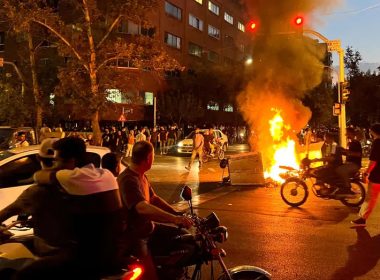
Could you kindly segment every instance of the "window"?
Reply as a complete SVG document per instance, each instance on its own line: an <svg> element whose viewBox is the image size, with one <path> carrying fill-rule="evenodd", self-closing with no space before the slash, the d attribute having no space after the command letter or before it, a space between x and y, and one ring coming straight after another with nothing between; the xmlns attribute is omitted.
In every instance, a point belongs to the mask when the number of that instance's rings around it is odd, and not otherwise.
<svg viewBox="0 0 380 280"><path fill-rule="evenodd" d="M106 89L107 94L106 99L109 101L116 103L122 103L122 92L118 89Z"/></svg>
<svg viewBox="0 0 380 280"><path fill-rule="evenodd" d="M208 35L217 39L220 39L220 30L210 25L208 25Z"/></svg>
<svg viewBox="0 0 380 280"><path fill-rule="evenodd" d="M48 58L41 58L40 60L39 58L39 63L42 67L44 65L49 65L50 63L50 59Z"/></svg>
<svg viewBox="0 0 380 280"><path fill-rule="evenodd" d="M183 19L182 18L182 10L176 6L170 3L165 1L165 12L169 15L170 15L179 20Z"/></svg>
<svg viewBox="0 0 380 280"><path fill-rule="evenodd" d="M193 43L189 43L189 54L199 57L203 56L202 55L202 47Z"/></svg>
<svg viewBox="0 0 380 280"><path fill-rule="evenodd" d="M0 188L12 187L25 185L33 183L33 174L37 171L41 169L40 163L35 154L16 159L3 165L0 169Z"/></svg>
<svg viewBox="0 0 380 280"><path fill-rule="evenodd" d="M208 3L208 9L213 13L217 15L219 15L219 6L218 6L210 1Z"/></svg>
<svg viewBox="0 0 380 280"><path fill-rule="evenodd" d="M229 23L233 25L234 21L233 17L226 12L224 14L224 20Z"/></svg>
<svg viewBox="0 0 380 280"><path fill-rule="evenodd" d="M203 29L203 21L196 17L191 14L189 14L189 25L191 25L193 27L202 31Z"/></svg>
<svg viewBox="0 0 380 280"><path fill-rule="evenodd" d="M240 31L245 32L245 25L243 23L239 22L238 23L238 28Z"/></svg>
<svg viewBox="0 0 380 280"><path fill-rule="evenodd" d="M195 0L196 2L202 5L203 1L204 0Z"/></svg>
<svg viewBox="0 0 380 280"><path fill-rule="evenodd" d="M218 62L219 60L219 54L213 51L209 51L208 54L208 60L214 62Z"/></svg>
<svg viewBox="0 0 380 280"><path fill-rule="evenodd" d="M0 52L3 52L5 48L5 32L0 32Z"/></svg>
<svg viewBox="0 0 380 280"><path fill-rule="evenodd" d="M153 105L154 101L154 96L153 92L145 92L144 95L144 104L147 105Z"/></svg>
<svg viewBox="0 0 380 280"><path fill-rule="evenodd" d="M217 102L211 101L207 104L207 109L213 111L219 111L219 104Z"/></svg>
<svg viewBox="0 0 380 280"><path fill-rule="evenodd" d="M145 36L153 38L156 32L156 29L153 27L148 28L142 27L141 28L141 34Z"/></svg>
<svg viewBox="0 0 380 280"><path fill-rule="evenodd" d="M165 39L164 39L166 44L172 47L179 49L181 48L181 38L178 37L174 35L169 33L165 33Z"/></svg>
<svg viewBox="0 0 380 280"><path fill-rule="evenodd" d="M129 20L122 20L119 24L117 31L118 33L129 34L139 34L139 28L138 24L135 23Z"/></svg>
<svg viewBox="0 0 380 280"><path fill-rule="evenodd" d="M225 112L234 112L234 109L232 105L230 104L226 104L223 109Z"/></svg>

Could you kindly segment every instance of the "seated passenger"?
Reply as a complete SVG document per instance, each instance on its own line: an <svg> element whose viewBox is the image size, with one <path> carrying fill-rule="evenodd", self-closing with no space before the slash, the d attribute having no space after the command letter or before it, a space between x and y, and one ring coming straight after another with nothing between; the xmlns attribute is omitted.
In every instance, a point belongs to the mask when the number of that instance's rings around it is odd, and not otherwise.
<svg viewBox="0 0 380 280"><path fill-rule="evenodd" d="M56 166L64 170L54 171L41 170L34 175L37 183L50 184L52 188L58 186L67 196L66 204L67 214L73 224L73 243L68 257L69 261L62 263L46 264L29 268L25 268L19 279L48 279L47 267L54 273L54 277L49 279L55 279L70 272L75 274L78 279L97 279L102 275L115 272L120 268L118 244L123 228L121 213L121 201L117 182L114 176L109 170L97 168L91 163L86 165L86 145L82 139L74 137L69 137L61 139L54 143ZM53 271L61 272L61 274Z"/></svg>

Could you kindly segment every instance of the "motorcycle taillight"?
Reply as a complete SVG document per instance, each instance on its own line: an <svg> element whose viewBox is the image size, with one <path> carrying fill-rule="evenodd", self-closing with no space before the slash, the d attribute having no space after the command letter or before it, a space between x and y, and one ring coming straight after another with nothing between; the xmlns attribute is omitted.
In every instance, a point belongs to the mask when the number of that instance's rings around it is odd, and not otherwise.
<svg viewBox="0 0 380 280"><path fill-rule="evenodd" d="M143 273L143 267L139 265L134 265L130 267L130 271L126 272L123 277L122 280L136 280L141 279L141 277Z"/></svg>

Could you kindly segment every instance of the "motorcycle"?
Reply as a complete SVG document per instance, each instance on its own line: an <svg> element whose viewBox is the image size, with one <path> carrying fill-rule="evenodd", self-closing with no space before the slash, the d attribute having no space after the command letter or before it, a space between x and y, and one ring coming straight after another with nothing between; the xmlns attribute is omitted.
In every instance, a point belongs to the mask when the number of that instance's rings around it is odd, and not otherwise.
<svg viewBox="0 0 380 280"><path fill-rule="evenodd" d="M203 153L202 162L207 162L212 159L217 158L220 160L221 160L224 158L225 152L220 141L216 141L214 145L214 153L212 154L204 148Z"/></svg>
<svg viewBox="0 0 380 280"><path fill-rule="evenodd" d="M40 258L34 254L33 255L32 240L33 236L15 236L10 230L20 225L23 226L28 225L29 220L17 220L6 226L0 226L0 279L11 279L14 272ZM132 257L127 258L125 268L121 269L118 273L111 275L105 275L99 280L138 280L142 277L144 270L138 260Z"/></svg>
<svg viewBox="0 0 380 280"><path fill-rule="evenodd" d="M192 190L186 185L181 192L182 199L188 202L190 210L190 216L194 223L195 232L183 234L173 237L173 242L182 242L194 245L194 250L191 257L184 263L178 264L178 260L181 259L181 255L188 254L183 250L179 250L167 254L167 256L152 256L157 267L157 271L160 279L201 279L201 271L204 264L211 264L211 275L206 279L215 279L213 273L213 262L217 261L221 267L223 272L217 279L220 280L243 280L258 279L267 280L271 279L271 275L266 271L260 268L253 266L240 266L228 269L225 264L222 258L226 256L226 252L217 246L217 243L222 243L227 240L228 234L227 227L221 226L218 216L213 212L204 219L195 214L192 205ZM191 278L189 276L187 271L181 275L171 275L166 272L171 271L178 271L179 268L187 268L195 266Z"/></svg>
<svg viewBox="0 0 380 280"><path fill-rule="evenodd" d="M311 181L312 183L311 189L314 195L325 200L332 199L339 200L343 205L350 207L358 207L364 202L366 193L364 186L361 182L362 174L359 172L350 179L351 183L351 190L354 194L336 194L339 189L344 185L338 177L328 178L321 178L316 171L320 168L310 168L311 161L307 158L302 160L301 168L298 170L294 168L285 166L281 166L281 168L287 171L280 176L286 180L281 186L280 192L282 198L285 203L293 207L297 207L305 203L309 194L309 189L306 181Z"/></svg>

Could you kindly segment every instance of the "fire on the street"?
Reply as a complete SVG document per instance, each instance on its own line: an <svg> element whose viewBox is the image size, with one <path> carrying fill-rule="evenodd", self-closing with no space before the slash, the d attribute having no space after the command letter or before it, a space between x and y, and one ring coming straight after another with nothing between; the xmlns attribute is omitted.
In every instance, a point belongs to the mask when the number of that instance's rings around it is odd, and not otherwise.
<svg viewBox="0 0 380 280"><path fill-rule="evenodd" d="M277 182L283 182L284 180L279 175L285 171L279 166L287 166L292 167L298 169L299 165L298 159L296 151L296 144L294 140L290 138L291 132L291 125L284 123L284 120L281 115L281 110L272 108L272 111L276 113L273 118L269 120L270 130L270 134L272 138L274 144L273 145L274 155L271 163L269 167L270 168L266 168L264 175L266 179L271 179Z"/></svg>

